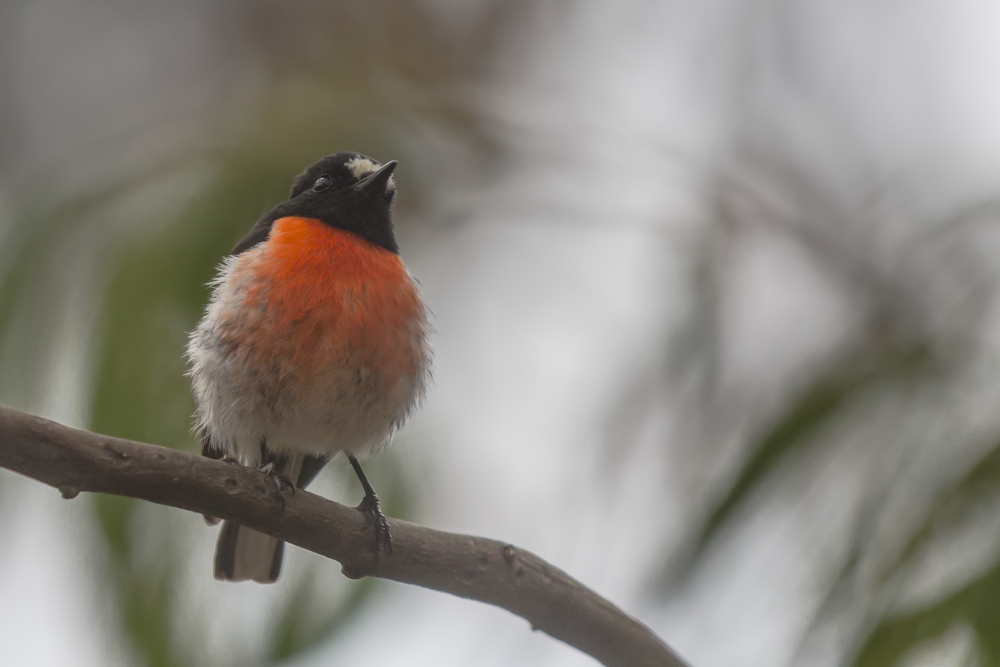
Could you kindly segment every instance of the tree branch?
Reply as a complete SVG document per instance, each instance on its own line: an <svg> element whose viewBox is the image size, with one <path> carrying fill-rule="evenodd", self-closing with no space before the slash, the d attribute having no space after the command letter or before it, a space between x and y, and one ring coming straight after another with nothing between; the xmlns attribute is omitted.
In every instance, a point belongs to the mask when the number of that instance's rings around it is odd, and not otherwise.
<svg viewBox="0 0 1000 667"><path fill-rule="evenodd" d="M551 564L526 551L494 540L442 532L390 518L394 552L374 560L372 530L362 512L301 490L286 498L283 511L271 483L255 470L172 449L115 438L71 428L0 405L0 466L58 488L69 499L84 491L122 495L228 519L340 562L347 577L373 576L413 584L496 605L528 620L532 627L581 650L610 667L683 667L684 663L646 627Z"/></svg>

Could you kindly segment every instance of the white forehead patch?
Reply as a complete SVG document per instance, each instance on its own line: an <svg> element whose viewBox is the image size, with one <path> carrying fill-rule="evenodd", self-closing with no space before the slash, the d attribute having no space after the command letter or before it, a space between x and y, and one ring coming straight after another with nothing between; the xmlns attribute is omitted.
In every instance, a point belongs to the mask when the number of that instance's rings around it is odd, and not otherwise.
<svg viewBox="0 0 1000 667"><path fill-rule="evenodd" d="M367 175L381 168L381 165L365 157L356 157L346 162L346 166L350 169L354 178L359 180L363 178ZM386 192L393 192L395 188L394 176L391 175L386 185Z"/></svg>

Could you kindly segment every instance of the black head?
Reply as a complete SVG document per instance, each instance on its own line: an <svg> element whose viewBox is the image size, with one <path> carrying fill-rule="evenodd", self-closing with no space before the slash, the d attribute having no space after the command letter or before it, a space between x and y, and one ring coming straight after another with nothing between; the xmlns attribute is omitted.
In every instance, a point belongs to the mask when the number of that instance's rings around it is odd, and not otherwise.
<svg viewBox="0 0 1000 667"><path fill-rule="evenodd" d="M294 216L318 219L326 224L352 232L392 252L398 252L391 219L391 208L395 193L395 182L392 174L397 164L394 160L383 165L364 155L352 152L343 152L325 157L298 176L291 190L289 198L264 215L250 232L234 249L233 254L237 254L265 240L274 221L283 217Z"/></svg>

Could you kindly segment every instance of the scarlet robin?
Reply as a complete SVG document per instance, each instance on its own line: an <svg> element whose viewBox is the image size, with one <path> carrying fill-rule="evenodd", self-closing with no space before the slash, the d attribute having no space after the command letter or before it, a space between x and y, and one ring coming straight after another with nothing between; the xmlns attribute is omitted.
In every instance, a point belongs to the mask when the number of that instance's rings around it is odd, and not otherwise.
<svg viewBox="0 0 1000 667"><path fill-rule="evenodd" d="M394 160L383 165L361 154L346 151L323 158L296 178L288 199L263 215L220 265L205 314L190 338L188 356L204 455L258 467L275 480L279 492L305 487L334 455L345 452L366 493L360 507L374 520L376 558L381 548L391 552L391 536L377 496L356 459L381 446L406 419L423 395L430 365L426 311L418 288L401 261L390 215L395 193ZM222 580L275 582L281 572L283 542L231 522L223 522L215 557L215 577Z"/></svg>

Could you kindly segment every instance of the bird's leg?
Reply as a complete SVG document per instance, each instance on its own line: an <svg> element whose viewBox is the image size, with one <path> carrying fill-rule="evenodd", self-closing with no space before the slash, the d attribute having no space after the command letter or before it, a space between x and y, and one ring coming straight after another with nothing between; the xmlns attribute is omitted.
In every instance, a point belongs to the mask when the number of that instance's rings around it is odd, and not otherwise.
<svg viewBox="0 0 1000 667"><path fill-rule="evenodd" d="M284 511L287 495L295 495L295 487L293 483L289 478L278 471L273 461L272 461L258 467L258 470L271 480L275 486L277 495L280 502L282 511Z"/></svg>
<svg viewBox="0 0 1000 667"><path fill-rule="evenodd" d="M261 449L260 464L257 469L261 472L274 483L281 506L283 512L285 508L285 499L288 494L294 495L295 491L294 483L286 476L281 471L285 466L286 461L284 456L278 455L267 449L265 441L261 441Z"/></svg>
<svg viewBox="0 0 1000 667"><path fill-rule="evenodd" d="M348 460L354 469L365 492L365 497L357 508L368 515L370 523L374 523L375 529L375 557L378 561L381 544L384 540L388 554L392 554L392 538L387 519L381 511L379 499L358 461L353 455L349 455Z"/></svg>

